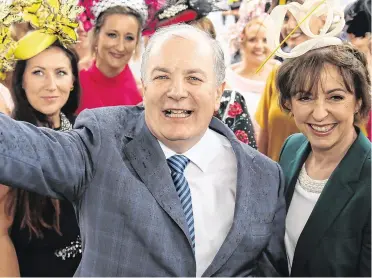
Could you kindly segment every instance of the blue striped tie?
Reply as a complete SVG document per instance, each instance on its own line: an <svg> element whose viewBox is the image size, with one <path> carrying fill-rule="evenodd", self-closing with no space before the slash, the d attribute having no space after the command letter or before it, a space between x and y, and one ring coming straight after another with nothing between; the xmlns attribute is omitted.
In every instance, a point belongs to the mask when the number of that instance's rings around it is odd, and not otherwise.
<svg viewBox="0 0 372 278"><path fill-rule="evenodd" d="M194 222L192 204L191 192L187 181L184 175L184 171L187 165L190 161L188 158L182 155L175 155L167 159L167 161L171 171L171 175L182 206L185 214L186 219L193 248L195 251L195 237Z"/></svg>

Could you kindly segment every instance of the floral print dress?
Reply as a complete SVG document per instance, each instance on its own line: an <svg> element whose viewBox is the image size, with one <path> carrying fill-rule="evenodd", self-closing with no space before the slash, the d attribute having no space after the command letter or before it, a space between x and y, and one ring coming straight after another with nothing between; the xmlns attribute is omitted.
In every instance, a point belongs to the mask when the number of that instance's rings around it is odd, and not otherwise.
<svg viewBox="0 0 372 278"><path fill-rule="evenodd" d="M253 148L257 149L253 124L250 117L244 97L240 93L236 91L229 90L225 90L221 98L220 110L214 115L226 124L234 133L238 139L244 143L249 145Z"/></svg>

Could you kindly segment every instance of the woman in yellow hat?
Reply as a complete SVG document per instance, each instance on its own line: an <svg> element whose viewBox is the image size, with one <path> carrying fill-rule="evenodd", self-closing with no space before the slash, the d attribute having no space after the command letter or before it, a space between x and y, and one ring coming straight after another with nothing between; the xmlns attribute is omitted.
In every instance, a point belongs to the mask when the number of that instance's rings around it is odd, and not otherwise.
<svg viewBox="0 0 372 278"><path fill-rule="evenodd" d="M74 12L75 8L71 1L44 1L33 1L34 5L23 7L23 20L30 21L35 30L30 32L16 43L4 37L2 41L8 41L11 51L4 49L0 52L6 55L1 56L2 74L11 69L4 66L9 65L17 58L13 74L12 90L14 94L14 109L12 115L15 119L24 121L34 125L56 129L62 132L70 130L74 121L74 114L79 104L80 88L76 55L68 48L70 44L76 41ZM66 201L52 199L35 193L17 189L10 189L6 186L0 185L0 276L67 276L73 276L80 262L82 253L81 248L80 233L76 218L74 209L70 203Z"/></svg>

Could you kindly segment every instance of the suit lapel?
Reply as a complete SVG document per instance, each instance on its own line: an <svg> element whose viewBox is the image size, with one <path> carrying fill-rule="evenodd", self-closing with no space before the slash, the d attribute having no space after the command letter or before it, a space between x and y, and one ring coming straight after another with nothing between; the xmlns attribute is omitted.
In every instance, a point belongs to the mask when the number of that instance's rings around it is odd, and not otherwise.
<svg viewBox="0 0 372 278"><path fill-rule="evenodd" d="M232 226L226 238L211 264L204 273L203 276L212 276L223 266L233 253L246 233L250 224L254 217L252 211L253 213L255 205L254 201L257 194L257 187L254 187L252 177L256 176L254 170L250 171L247 171L247 165L252 165L252 158L245 155L246 153L233 133L223 125L224 124L214 118L211 123L210 128L223 135L230 141L237 160L237 183L235 207L234 218Z"/></svg>
<svg viewBox="0 0 372 278"><path fill-rule="evenodd" d="M371 145L367 138L363 134L359 134L357 139L350 148L346 155L335 169L325 186L301 234L296 246L291 274L295 275L301 273L307 262L312 256L311 250L315 250L315 247L338 216L355 192L353 185L358 179L366 157L370 153Z"/></svg>
<svg viewBox="0 0 372 278"><path fill-rule="evenodd" d="M170 173L164 154L156 138L150 132L144 120L143 113L142 116L138 123L138 125L142 124L143 126L138 135L134 136L133 140L126 144L124 149L124 153L134 169L153 196L158 203L163 209L174 221L181 229L188 239L191 247L191 242L183 210L172 179Z"/></svg>

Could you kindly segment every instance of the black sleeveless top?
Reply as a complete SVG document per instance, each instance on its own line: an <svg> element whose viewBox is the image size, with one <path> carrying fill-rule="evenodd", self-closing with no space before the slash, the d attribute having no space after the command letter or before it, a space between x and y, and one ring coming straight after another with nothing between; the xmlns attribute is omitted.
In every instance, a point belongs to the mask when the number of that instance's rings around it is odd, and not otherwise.
<svg viewBox="0 0 372 278"><path fill-rule="evenodd" d="M42 228L43 238L37 238L34 233L31 238L28 227L20 229L23 213L20 204L16 205L14 220L11 229L10 236L15 248L18 260L21 276L25 277L72 277L80 263L82 254L80 233L74 209L71 203L64 200L60 200L60 230L62 235L60 235L53 229ZM53 218L55 211L52 203L49 198L43 213L43 218L48 224L53 223ZM68 119L73 123L75 119Z"/></svg>
<svg viewBox="0 0 372 278"><path fill-rule="evenodd" d="M70 203L66 201L60 201L60 227L62 236L57 233L54 229L42 229L44 238L37 238L34 234L30 240L30 235L27 227L20 229L21 220L23 215L17 206L10 236L14 245L17 254L20 271L21 276L34 277L36 276L43 277L47 276L52 277L72 277L74 274L81 260L81 244L79 228L77 222L74 209ZM44 211L44 218L48 223L52 223L54 208L50 201Z"/></svg>

